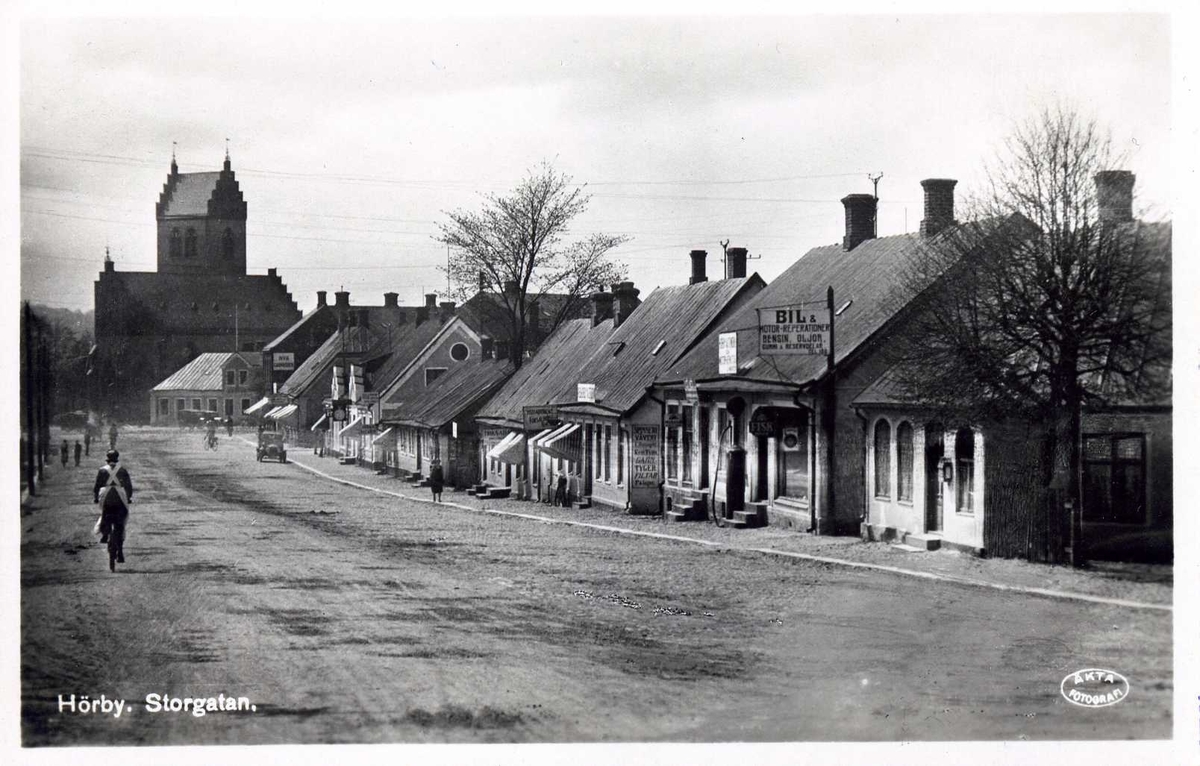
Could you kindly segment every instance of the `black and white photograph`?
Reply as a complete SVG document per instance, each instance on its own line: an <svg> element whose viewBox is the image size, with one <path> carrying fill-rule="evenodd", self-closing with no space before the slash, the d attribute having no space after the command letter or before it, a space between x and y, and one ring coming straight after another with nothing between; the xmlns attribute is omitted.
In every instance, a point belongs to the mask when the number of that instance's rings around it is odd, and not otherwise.
<svg viewBox="0 0 1200 766"><path fill-rule="evenodd" d="M5 750L22 763L48 757L153 762L368 757L359 749L208 746L373 745L369 757L470 762L1184 763L1200 756L1200 684L1195 672L1194 554L1195 524L1174 502L1191 482L1192 439L1174 416L1195 412L1194 224L1175 256L1173 217L1195 211L1193 81L1178 64L1193 21L1171 5L1086 8L666 7L363 10L270 3L174 9L24 5L7 14L5 250L19 267L9 304L10 458L21 496L8 528Z"/></svg>

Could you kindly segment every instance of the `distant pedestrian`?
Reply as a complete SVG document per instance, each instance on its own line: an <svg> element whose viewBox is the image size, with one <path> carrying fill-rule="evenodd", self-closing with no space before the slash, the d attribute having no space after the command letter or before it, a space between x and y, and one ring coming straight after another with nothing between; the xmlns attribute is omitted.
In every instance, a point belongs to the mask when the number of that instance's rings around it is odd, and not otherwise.
<svg viewBox="0 0 1200 766"><path fill-rule="evenodd" d="M115 450L118 436L118 429L114 420L110 425L108 432L110 450Z"/></svg>
<svg viewBox="0 0 1200 766"><path fill-rule="evenodd" d="M69 446L67 440L63 439L61 446L61 462L64 469L68 466L69 458Z"/></svg>
<svg viewBox="0 0 1200 766"><path fill-rule="evenodd" d="M553 502L554 506L566 507L567 503L567 493L568 483L565 475L560 475L558 479Z"/></svg>
<svg viewBox="0 0 1200 766"><path fill-rule="evenodd" d="M231 438L233 436L234 424L233 418L231 416L227 416L225 420L225 425L227 433L227 436Z"/></svg>
<svg viewBox="0 0 1200 766"><path fill-rule="evenodd" d="M434 502L440 503L444 485L444 473L443 468L439 459L434 458L431 463L429 480Z"/></svg>
<svg viewBox="0 0 1200 766"><path fill-rule="evenodd" d="M85 456L90 456L90 445L92 438L92 427L90 424L85 428L84 441L84 452Z"/></svg>
<svg viewBox="0 0 1200 766"><path fill-rule="evenodd" d="M82 455L83 449L79 441L77 439L74 443L74 461L75 467L79 467Z"/></svg>

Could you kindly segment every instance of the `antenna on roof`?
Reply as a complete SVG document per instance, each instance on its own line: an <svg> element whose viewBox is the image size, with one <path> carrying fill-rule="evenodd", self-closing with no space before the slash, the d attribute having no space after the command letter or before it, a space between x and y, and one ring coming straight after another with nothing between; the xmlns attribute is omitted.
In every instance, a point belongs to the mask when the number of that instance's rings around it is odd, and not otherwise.
<svg viewBox="0 0 1200 766"><path fill-rule="evenodd" d="M722 246L723 252L722 260L724 272L723 278L728 278L727 255L727 249L730 239L727 239L718 243Z"/></svg>
<svg viewBox="0 0 1200 766"><path fill-rule="evenodd" d="M877 204L878 201L878 187L879 181L883 176L882 170L874 175L868 174L868 179L873 183L874 191L873 195ZM877 223L877 205L873 214L873 236L878 238Z"/></svg>

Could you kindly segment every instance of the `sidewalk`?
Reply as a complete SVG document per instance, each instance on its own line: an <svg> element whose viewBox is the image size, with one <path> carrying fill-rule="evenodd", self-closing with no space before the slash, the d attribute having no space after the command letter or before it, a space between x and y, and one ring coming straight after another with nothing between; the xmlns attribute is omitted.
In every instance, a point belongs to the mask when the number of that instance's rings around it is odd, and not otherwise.
<svg viewBox="0 0 1200 766"><path fill-rule="evenodd" d="M865 543L855 537L826 537L769 527L750 529L719 528L706 522L666 524L661 517L632 516L603 508L579 509L555 507L541 503L511 499L481 500L463 492L445 491L443 501L481 511L490 510L680 538L746 551L752 555L795 554L833 559L828 565L892 567L972 585L1060 592L1065 595L1134 602L1170 608L1173 597L1173 566L1095 562L1083 570L1005 559L982 559L959 551L906 552L887 543ZM310 452L291 452L288 458L330 476L421 501L431 500L430 490L411 487L405 482L355 466L343 466L334 458L318 458Z"/></svg>

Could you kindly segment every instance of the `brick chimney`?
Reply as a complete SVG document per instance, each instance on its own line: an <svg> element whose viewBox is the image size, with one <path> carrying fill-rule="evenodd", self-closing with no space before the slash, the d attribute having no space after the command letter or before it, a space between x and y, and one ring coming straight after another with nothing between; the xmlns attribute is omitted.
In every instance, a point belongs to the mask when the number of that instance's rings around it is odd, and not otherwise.
<svg viewBox="0 0 1200 766"><path fill-rule="evenodd" d="M398 294L394 292L388 292L383 294L385 308L391 308L393 309L398 308Z"/></svg>
<svg viewBox="0 0 1200 766"><path fill-rule="evenodd" d="M452 301L446 301L439 304L441 322L448 322L454 315L456 307L456 302Z"/></svg>
<svg viewBox="0 0 1200 766"><path fill-rule="evenodd" d="M726 254L727 279L738 279L746 277L747 261L748 252L747 248L741 247L732 247L727 249Z"/></svg>
<svg viewBox="0 0 1200 766"><path fill-rule="evenodd" d="M924 237L931 236L950 226L955 225L954 208L954 189L957 183L955 179L933 178L922 180L921 184L924 190L924 217L920 224L920 234Z"/></svg>
<svg viewBox="0 0 1200 766"><path fill-rule="evenodd" d="M346 328L349 324L349 319L348 315L350 308L349 300L350 294L345 291L337 291L335 294L335 311L338 321L338 330L340 331Z"/></svg>
<svg viewBox="0 0 1200 766"><path fill-rule="evenodd" d="M432 293L430 294L425 294L425 307L429 309L433 309L437 307L437 293Z"/></svg>
<svg viewBox="0 0 1200 766"><path fill-rule="evenodd" d="M614 319L614 329L620 326L640 304L638 297L640 292L630 280L612 285L612 292L615 298Z"/></svg>
<svg viewBox="0 0 1200 766"><path fill-rule="evenodd" d="M706 260L707 252L704 250L693 250L689 253L691 261L691 276L688 284L695 284L707 281L706 272Z"/></svg>
<svg viewBox="0 0 1200 766"><path fill-rule="evenodd" d="M494 342L492 338L488 336L480 336L481 352L481 358L485 360L492 359L494 356Z"/></svg>
<svg viewBox="0 0 1200 766"><path fill-rule="evenodd" d="M1129 222L1133 220L1132 204L1135 176L1132 172L1123 170L1099 171L1094 178L1098 209L1098 216L1101 223L1107 224Z"/></svg>
<svg viewBox="0 0 1200 766"><path fill-rule="evenodd" d="M317 308L323 307L327 305L327 291L317 291Z"/></svg>
<svg viewBox="0 0 1200 766"><path fill-rule="evenodd" d="M875 238L875 218L877 199L871 194L849 194L841 200L845 210L845 236L843 242L843 249L849 251L865 240Z"/></svg>
<svg viewBox="0 0 1200 766"><path fill-rule="evenodd" d="M592 303L592 325L593 327L608 319L613 318L614 294L601 290L589 296Z"/></svg>

